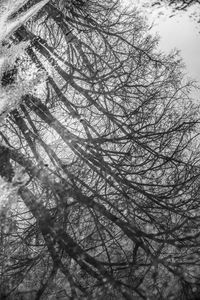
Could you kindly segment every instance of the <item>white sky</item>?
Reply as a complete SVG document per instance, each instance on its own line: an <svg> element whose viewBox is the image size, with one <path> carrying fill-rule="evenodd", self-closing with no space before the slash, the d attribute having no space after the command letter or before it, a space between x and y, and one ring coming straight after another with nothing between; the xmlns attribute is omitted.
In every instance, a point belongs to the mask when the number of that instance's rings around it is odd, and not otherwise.
<svg viewBox="0 0 200 300"><path fill-rule="evenodd" d="M147 18L152 22L153 20L154 24L152 31L153 33L157 32L161 37L160 44L159 48L165 52L169 52L175 48L181 51L181 56L185 63L187 70L188 76L196 80L200 83L200 24L190 18L189 15L196 9L200 10L200 6L191 9L186 12L178 13L174 17L170 18L168 17L172 14L171 10L163 9L164 8L159 9L153 8L154 12L152 14L152 8L147 7L144 13ZM151 1L139 0L120 0L126 5L133 5L139 6L141 2L146 2L148 6Z"/></svg>
<svg viewBox="0 0 200 300"><path fill-rule="evenodd" d="M160 20L157 26L152 31L157 31L161 38L160 43L160 47L163 51L168 52L175 48L181 51L181 55L187 67L188 75L196 79L200 84L200 32L199 34L200 28L200 24L196 24L195 21L191 20L188 15L183 13L182 15L178 15L172 18L164 18Z"/></svg>

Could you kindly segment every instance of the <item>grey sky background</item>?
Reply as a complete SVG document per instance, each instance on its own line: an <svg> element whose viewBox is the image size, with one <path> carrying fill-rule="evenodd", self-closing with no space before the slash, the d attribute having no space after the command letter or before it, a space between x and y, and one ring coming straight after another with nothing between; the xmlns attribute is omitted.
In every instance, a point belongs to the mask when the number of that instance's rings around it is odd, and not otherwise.
<svg viewBox="0 0 200 300"><path fill-rule="evenodd" d="M123 5L142 7L141 3L142 4L146 3L147 5L144 9L143 7L144 14L150 24L153 22L154 26L153 25L152 33L158 33L161 39L160 40L159 47L163 52L167 53L176 48L176 49L180 50L180 54L186 66L186 71L187 75L193 79L197 80L200 85L200 24L193 20L189 17L194 11L198 9L200 14L200 4L197 8L192 8L186 12L178 13L174 16L170 18L169 16L172 15L171 10L164 8L154 8L152 14L152 9L150 5L150 1L140 0L122 0Z"/></svg>

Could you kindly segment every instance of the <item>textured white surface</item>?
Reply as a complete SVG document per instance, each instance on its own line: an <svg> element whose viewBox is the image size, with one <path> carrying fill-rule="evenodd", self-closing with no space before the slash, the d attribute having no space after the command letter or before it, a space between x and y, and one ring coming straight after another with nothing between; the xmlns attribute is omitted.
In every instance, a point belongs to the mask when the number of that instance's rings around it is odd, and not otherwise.
<svg viewBox="0 0 200 300"><path fill-rule="evenodd" d="M21 13L14 17L11 16L16 13L22 6L28 2L28 0L2 0L0 3L0 80L5 70L11 69L16 59L23 51L27 44L23 43L16 45L10 47L2 46L2 42L8 38L15 31L30 18L38 12L49 0L43 0L36 4L26 11ZM18 83L5 88L0 85L0 121L5 118L6 114L18 104L24 92L24 87L19 81ZM25 89L30 88L31 80L29 80L28 84L25 84Z"/></svg>
<svg viewBox="0 0 200 300"><path fill-rule="evenodd" d="M17 12L28 0L5 0L0 3L0 42L1 44L3 40L7 38L18 28L41 9L49 0L44 0L34 5L28 10L20 14L13 18L11 18L13 14Z"/></svg>

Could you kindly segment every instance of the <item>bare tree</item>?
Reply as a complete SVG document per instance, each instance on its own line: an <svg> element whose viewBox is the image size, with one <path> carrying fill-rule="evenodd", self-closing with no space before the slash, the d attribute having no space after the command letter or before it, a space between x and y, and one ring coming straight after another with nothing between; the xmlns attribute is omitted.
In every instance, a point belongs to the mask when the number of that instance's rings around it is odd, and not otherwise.
<svg viewBox="0 0 200 300"><path fill-rule="evenodd" d="M36 20L19 28L12 37L14 43L28 42L23 58L18 62L18 71L23 81L28 81L28 70L36 70L44 74L44 80L36 90L31 86L23 92L17 106L12 109L1 126L2 151L6 151L11 171L8 176L3 175L6 183L14 189L9 198L18 200L18 207L10 209L15 226L7 233L2 229L3 249L0 259L8 263L2 268L1 277L7 284L5 293L7 297L30 296L36 299L47 299L52 295L61 295L67 299L148 299L193 299L199 290L199 275L197 270L199 263L199 160L198 141L199 111L190 98L193 83L184 81L181 61L175 52L167 57L154 51L158 41L147 34L144 22L135 11L131 13L122 12L117 2L91 1L52 1L45 6ZM7 258L6 253L8 248L10 253Z"/></svg>

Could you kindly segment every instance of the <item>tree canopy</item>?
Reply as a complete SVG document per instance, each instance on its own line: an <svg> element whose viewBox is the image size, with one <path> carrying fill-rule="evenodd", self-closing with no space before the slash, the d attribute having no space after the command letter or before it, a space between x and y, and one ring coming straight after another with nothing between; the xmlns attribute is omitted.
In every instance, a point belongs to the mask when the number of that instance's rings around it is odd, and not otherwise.
<svg viewBox="0 0 200 300"><path fill-rule="evenodd" d="M15 15L24 22L2 41L2 48L0 112L0 184L2 192L0 198L1 238L0 261L0 298L11 299L159 299L195 299L199 293L199 212L199 108L192 99L191 92L196 86L185 79L183 65L177 53L165 55L157 51L158 40L150 35L144 21L136 10L124 11L117 0L107 1L84 0L56 1L51 0L43 6L43 1L30 1L16 9ZM37 5L41 5L34 17L27 22L23 21L24 16Z"/></svg>

